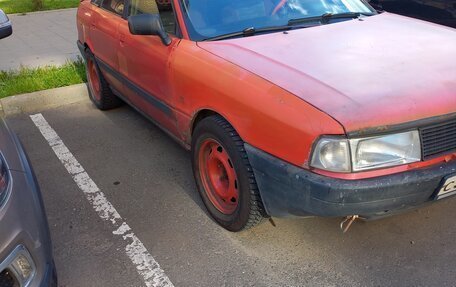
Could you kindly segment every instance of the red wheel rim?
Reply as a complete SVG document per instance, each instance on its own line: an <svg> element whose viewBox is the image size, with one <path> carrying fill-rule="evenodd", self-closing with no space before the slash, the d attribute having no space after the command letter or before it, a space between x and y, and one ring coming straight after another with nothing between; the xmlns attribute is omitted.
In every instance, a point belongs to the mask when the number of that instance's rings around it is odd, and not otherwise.
<svg viewBox="0 0 456 287"><path fill-rule="evenodd" d="M231 160L225 148L215 140L211 139L206 139L202 144L199 153L199 170L203 186L207 196L213 205L222 213L228 215L234 213L237 208L239 200L238 179Z"/></svg>
<svg viewBox="0 0 456 287"><path fill-rule="evenodd" d="M101 96L100 92L101 88L100 87L100 83L96 66L92 60L89 60L88 63L88 70L89 80L93 96L94 96L96 100L100 101L101 100Z"/></svg>

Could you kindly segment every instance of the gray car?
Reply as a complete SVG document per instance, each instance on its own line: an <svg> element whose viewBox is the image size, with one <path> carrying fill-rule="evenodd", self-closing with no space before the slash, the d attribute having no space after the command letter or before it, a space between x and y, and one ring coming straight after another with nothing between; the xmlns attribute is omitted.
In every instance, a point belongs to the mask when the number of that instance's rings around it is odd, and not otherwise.
<svg viewBox="0 0 456 287"><path fill-rule="evenodd" d="M12 32L12 27L11 23L8 18L6 14L0 8L0 39L6 38L7 37L11 35L13 31Z"/></svg>
<svg viewBox="0 0 456 287"><path fill-rule="evenodd" d="M28 159L17 137L8 127L4 120L0 118L0 287L57 286L56 276L49 230L40 190ZM8 19L0 9L0 39L6 35L10 35L11 27Z"/></svg>

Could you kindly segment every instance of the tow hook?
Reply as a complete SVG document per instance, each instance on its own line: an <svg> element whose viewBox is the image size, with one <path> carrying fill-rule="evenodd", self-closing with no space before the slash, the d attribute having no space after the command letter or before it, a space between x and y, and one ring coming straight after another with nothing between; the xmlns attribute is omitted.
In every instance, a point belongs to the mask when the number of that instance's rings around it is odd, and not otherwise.
<svg viewBox="0 0 456 287"><path fill-rule="evenodd" d="M352 216L348 216L340 223L340 227L344 234L345 233L350 229L350 228L355 221L360 218L359 215L350 215Z"/></svg>

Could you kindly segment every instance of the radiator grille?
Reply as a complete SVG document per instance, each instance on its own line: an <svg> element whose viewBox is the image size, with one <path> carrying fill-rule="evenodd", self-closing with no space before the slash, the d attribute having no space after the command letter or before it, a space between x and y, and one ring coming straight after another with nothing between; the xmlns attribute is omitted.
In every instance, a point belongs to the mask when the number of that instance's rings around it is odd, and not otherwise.
<svg viewBox="0 0 456 287"><path fill-rule="evenodd" d="M434 125L420 128L420 133L422 144L422 151L424 159L431 157L436 156L454 151L456 151L456 119Z"/></svg>

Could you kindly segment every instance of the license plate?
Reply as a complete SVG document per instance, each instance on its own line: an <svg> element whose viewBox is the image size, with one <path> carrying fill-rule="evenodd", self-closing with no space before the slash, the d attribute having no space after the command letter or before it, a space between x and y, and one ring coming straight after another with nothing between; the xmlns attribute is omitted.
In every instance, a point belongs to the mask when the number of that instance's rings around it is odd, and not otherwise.
<svg viewBox="0 0 456 287"><path fill-rule="evenodd" d="M447 197L456 193L456 176L449 177L451 178L446 179L438 194L437 195L436 199L441 199Z"/></svg>

